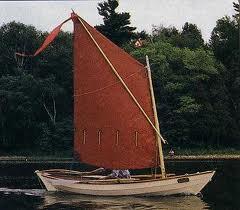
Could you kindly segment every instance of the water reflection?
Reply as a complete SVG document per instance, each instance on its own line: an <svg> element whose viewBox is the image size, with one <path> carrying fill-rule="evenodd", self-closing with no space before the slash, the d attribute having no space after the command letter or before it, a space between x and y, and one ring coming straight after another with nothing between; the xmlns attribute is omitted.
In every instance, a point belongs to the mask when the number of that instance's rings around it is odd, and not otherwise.
<svg viewBox="0 0 240 210"><path fill-rule="evenodd" d="M107 209L151 209L149 210L158 209L170 209L172 210L177 209L192 210L193 208L197 210L204 209L209 209L208 205L198 197L194 196L174 197L173 196L169 197L135 197L131 196L121 197L104 197L92 196L70 195L62 194L58 193L53 194L47 193L44 196L43 206L42 204L38 209L46 210L47 209Z"/></svg>
<svg viewBox="0 0 240 210"><path fill-rule="evenodd" d="M44 196L45 190L39 189L16 189L0 188L0 209L3 210L33 210L38 208L38 206L41 206L44 200Z"/></svg>
<svg viewBox="0 0 240 210"><path fill-rule="evenodd" d="M177 210L181 209L186 210L192 210L193 208L196 210L209 209L208 204L201 200L201 198L194 196L177 196L161 197L157 196L153 197L135 197L131 196L119 197L111 197L89 196L59 193L49 193L44 190L40 189L16 189L0 188L0 209L11 210L31 210L35 209L44 210L68 210L83 209L87 210L94 209L102 209L106 210L113 209L151 209L149 210L158 209L164 209Z"/></svg>

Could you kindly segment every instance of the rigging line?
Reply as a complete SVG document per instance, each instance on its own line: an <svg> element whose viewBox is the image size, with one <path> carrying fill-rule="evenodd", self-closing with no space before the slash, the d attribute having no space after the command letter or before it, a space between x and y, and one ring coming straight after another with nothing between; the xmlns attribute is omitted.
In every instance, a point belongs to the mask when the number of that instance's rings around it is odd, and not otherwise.
<svg viewBox="0 0 240 210"><path fill-rule="evenodd" d="M86 92L81 94L77 94L73 96L75 97L77 97L81 96L95 93L103 90L115 85L120 83L120 81L113 83L101 88L91 91ZM125 80L136 75L137 74L141 73L141 71L134 73L129 76L124 78Z"/></svg>
<svg viewBox="0 0 240 210"><path fill-rule="evenodd" d="M164 143L166 143L162 136L158 130L152 122L144 110L138 102L137 100L121 77L118 73L114 66L113 65L103 51L94 38L87 28L84 24L81 18L77 15L77 17L80 23L81 23L85 30L88 34L100 52L109 65L110 65L111 69L120 81L132 99L137 106L145 117L155 131L159 136Z"/></svg>

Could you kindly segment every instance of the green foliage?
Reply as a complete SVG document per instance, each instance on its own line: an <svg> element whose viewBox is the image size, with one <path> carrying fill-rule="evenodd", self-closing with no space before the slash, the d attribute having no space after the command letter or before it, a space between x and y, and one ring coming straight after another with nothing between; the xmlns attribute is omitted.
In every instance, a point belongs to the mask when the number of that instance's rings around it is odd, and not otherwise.
<svg viewBox="0 0 240 210"><path fill-rule="evenodd" d="M162 26L156 27L157 26L154 27L152 32L153 36L153 40L158 40L160 39L164 41L172 44L175 46L182 48L187 47L185 48L194 49L204 47L204 41L202 37L201 31L199 30L195 24L193 24L186 22L183 27L183 29L180 33L175 27L167 27L167 28Z"/></svg>
<svg viewBox="0 0 240 210"><path fill-rule="evenodd" d="M201 31L199 30L195 24L193 24L186 22L183 27L183 29L181 33L182 43L182 47L187 47L191 49L195 49L198 48L203 47L204 43L204 41L202 37Z"/></svg>
<svg viewBox="0 0 240 210"><path fill-rule="evenodd" d="M230 112L229 97L224 83L225 75L225 68L216 61L212 52L201 48L193 49L176 47L168 41L165 36L155 36L153 41L146 43L142 48L133 50L131 54L144 63L145 55L149 55L150 59L157 105L161 127L161 131L169 142L174 145L190 146L209 145L235 144L239 134L236 129L236 126ZM173 40L177 37L173 35Z"/></svg>
<svg viewBox="0 0 240 210"><path fill-rule="evenodd" d="M227 93L229 98L231 114L233 119L234 124L232 128L234 134L238 133L238 140L239 138L240 116L240 93L239 89L240 85L240 62L239 33L239 29L237 19L232 18L225 16L217 21L216 27L214 28L211 36L210 45L216 57L219 61L223 63L226 68L226 72L225 77L224 84L226 87Z"/></svg>
<svg viewBox="0 0 240 210"><path fill-rule="evenodd" d="M22 52L28 54L29 54L34 51L39 44L41 33L38 31L32 26L27 26L21 23L11 22L7 24L4 24L0 29L0 36L1 40L0 45L0 76L8 74L13 75L15 75L19 73L18 71L22 68L26 68L31 64L27 62L23 62L25 59L18 60L16 56L14 56L15 52Z"/></svg>
<svg viewBox="0 0 240 210"><path fill-rule="evenodd" d="M193 98L189 96L180 96L179 99L179 108L175 111L176 113L185 115L186 114L191 114L198 113L200 111L201 105L197 104L194 98Z"/></svg>
<svg viewBox="0 0 240 210"><path fill-rule="evenodd" d="M238 4L234 2L233 1L233 5L235 12L236 10L236 14L232 17L239 18L239 4Z"/></svg>
<svg viewBox="0 0 240 210"><path fill-rule="evenodd" d="M181 33L174 27L155 26L154 26L152 30L152 41L159 40L159 39L178 47L182 46L181 35Z"/></svg>
<svg viewBox="0 0 240 210"><path fill-rule="evenodd" d="M41 150L45 152L55 152L60 150L64 150L72 146L72 56L71 33L61 33L52 45L38 57L34 58L25 58L14 56L16 52L22 52L28 54L32 54L44 39L47 33L39 32L32 26L27 26L21 23L12 22L2 26L0 29L1 46L0 63L0 140L1 150L7 151L10 150L24 150L28 149L37 150Z"/></svg>
<svg viewBox="0 0 240 210"><path fill-rule="evenodd" d="M211 47L217 59L219 59L228 69L228 67L232 67L238 58L237 56L238 52L238 46L239 48L238 41L238 25L237 21L227 16L225 16L217 21L217 25L216 26L213 30L211 35L210 44Z"/></svg>
<svg viewBox="0 0 240 210"><path fill-rule="evenodd" d="M32 136L27 132L21 132L24 130L35 130L34 126L36 123L34 116L32 114L35 108L32 99L33 95L31 90L35 85L35 81L31 75L23 75L21 76L3 76L0 80L0 86L1 110L0 108L1 114L1 141L3 146L9 147L22 145L27 147L32 144L28 142L28 137Z"/></svg>
<svg viewBox="0 0 240 210"><path fill-rule="evenodd" d="M55 126L50 125L47 123L42 122L39 126L41 130L40 136L37 139L39 147L39 150L52 155L57 152L63 150L69 150L69 151L73 150L73 138L72 121L72 117L68 117L70 118L62 119L55 124Z"/></svg>
<svg viewBox="0 0 240 210"><path fill-rule="evenodd" d="M125 43L129 42L130 40L136 36L133 31L137 28L129 26L130 24L130 14L126 12L119 13L115 11L118 6L118 1L116 0L109 0L98 4L98 10L100 15L103 16L103 20L104 24L98 25L94 27L103 34L113 42L118 45L121 46ZM141 35L140 33L139 35L144 36L144 32L143 31Z"/></svg>

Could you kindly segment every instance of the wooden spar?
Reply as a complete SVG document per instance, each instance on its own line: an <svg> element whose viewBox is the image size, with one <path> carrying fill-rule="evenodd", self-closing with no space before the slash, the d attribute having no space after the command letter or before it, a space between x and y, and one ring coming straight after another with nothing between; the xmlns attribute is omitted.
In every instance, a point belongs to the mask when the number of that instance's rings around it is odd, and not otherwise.
<svg viewBox="0 0 240 210"><path fill-rule="evenodd" d="M149 60L148 56L146 54L146 59L147 69L149 81L151 96L153 109L154 115L155 127L157 128L159 133L160 133L159 123L158 119L156 106L154 93L152 81L151 71L150 67ZM162 178L165 178L166 176L165 166L164 162L164 158L162 148L162 143L159 135L156 135L158 147L160 163L161 172L162 174Z"/></svg>
<svg viewBox="0 0 240 210"><path fill-rule="evenodd" d="M120 81L123 86L133 100L134 102L140 110L152 127L164 143L166 143L162 136L161 135L158 130L151 121L150 119L141 106L138 102L137 100L129 89L128 87L121 77L118 73L114 66L113 65L103 51L94 38L87 28L84 24L81 18L78 15L78 19L80 23L81 23L85 30L88 34L100 52L111 68L111 69Z"/></svg>

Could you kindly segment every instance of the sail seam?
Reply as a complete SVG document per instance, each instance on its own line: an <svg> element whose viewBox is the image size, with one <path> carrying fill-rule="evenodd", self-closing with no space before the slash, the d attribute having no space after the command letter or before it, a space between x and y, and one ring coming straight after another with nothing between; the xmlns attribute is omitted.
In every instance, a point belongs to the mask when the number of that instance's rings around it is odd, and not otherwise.
<svg viewBox="0 0 240 210"><path fill-rule="evenodd" d="M116 133L116 146L118 146L119 140L119 130L117 130Z"/></svg>
<svg viewBox="0 0 240 210"><path fill-rule="evenodd" d="M135 142L136 148L138 145L138 133L139 132L135 131Z"/></svg>
<svg viewBox="0 0 240 210"><path fill-rule="evenodd" d="M99 130L98 133L98 143L100 146L101 142L101 130Z"/></svg>
<svg viewBox="0 0 240 210"><path fill-rule="evenodd" d="M84 128L83 133L83 144L86 144L86 130Z"/></svg>

